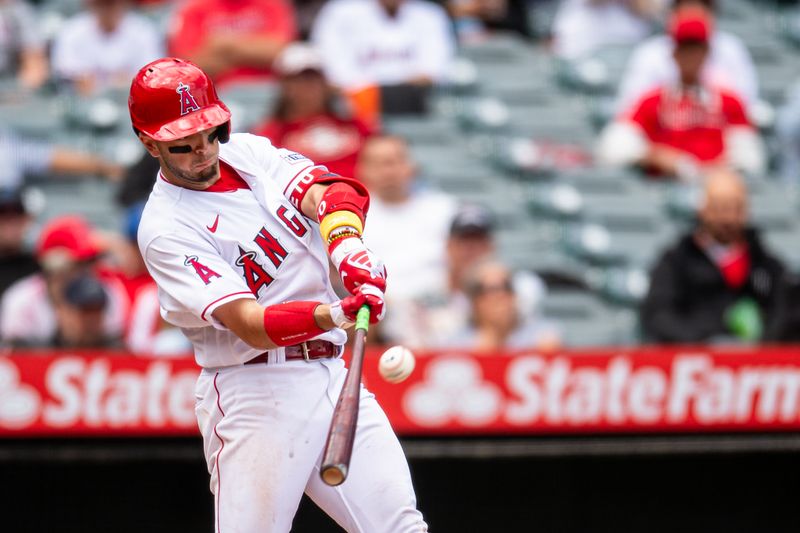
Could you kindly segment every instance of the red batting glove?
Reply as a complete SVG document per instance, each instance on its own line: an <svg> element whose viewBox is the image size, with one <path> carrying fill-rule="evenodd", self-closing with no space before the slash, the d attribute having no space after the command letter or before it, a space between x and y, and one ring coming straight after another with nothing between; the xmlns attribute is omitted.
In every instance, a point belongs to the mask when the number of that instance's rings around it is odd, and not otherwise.
<svg viewBox="0 0 800 533"><path fill-rule="evenodd" d="M369 250L358 237L350 237L336 241L331 245L330 254L331 259L338 271L346 290L352 294L356 294L358 287L366 284L373 285L381 291L385 291L387 272L382 260Z"/></svg>
<svg viewBox="0 0 800 533"><path fill-rule="evenodd" d="M331 318L338 327L348 327L356 321L356 316L360 308L364 305L370 306L370 323L373 324L377 323L383 319L386 312L383 292L373 285L364 284L358 287L355 294L347 297L335 303L331 304Z"/></svg>

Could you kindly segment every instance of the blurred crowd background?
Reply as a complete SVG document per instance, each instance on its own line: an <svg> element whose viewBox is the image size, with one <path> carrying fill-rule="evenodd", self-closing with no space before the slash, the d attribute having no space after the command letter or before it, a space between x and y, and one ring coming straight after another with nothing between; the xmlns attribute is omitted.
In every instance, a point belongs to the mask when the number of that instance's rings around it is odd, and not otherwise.
<svg viewBox="0 0 800 533"><path fill-rule="evenodd" d="M800 341L800 3L763 0L149 0L0 0L0 342L3 347L107 347L150 355L185 354L190 348L181 334L160 320L156 287L146 272L135 242L142 206L156 177L157 165L131 133L126 98L132 75L146 62L166 54L191 59L212 75L233 116L233 131L256 133L367 184L373 198L364 240L387 262L389 312L379 340L421 348L461 348L495 353L504 349L639 345L643 343L772 343Z"/></svg>

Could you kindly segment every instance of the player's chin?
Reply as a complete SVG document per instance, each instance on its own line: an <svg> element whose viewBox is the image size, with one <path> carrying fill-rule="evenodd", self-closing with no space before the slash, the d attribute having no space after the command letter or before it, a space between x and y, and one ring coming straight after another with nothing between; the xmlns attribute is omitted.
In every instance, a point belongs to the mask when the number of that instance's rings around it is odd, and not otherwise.
<svg viewBox="0 0 800 533"><path fill-rule="evenodd" d="M200 183L207 183L216 180L219 176L219 166L218 162L216 162L210 166L203 169L195 173L191 180Z"/></svg>

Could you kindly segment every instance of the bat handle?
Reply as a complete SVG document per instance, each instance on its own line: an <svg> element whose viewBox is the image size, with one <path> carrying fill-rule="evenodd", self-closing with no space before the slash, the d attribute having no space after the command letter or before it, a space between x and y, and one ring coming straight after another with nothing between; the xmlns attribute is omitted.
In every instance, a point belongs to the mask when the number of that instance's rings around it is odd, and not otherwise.
<svg viewBox="0 0 800 533"><path fill-rule="evenodd" d="M368 331L369 327L370 313L370 309L368 305L362 305L357 314L356 319L355 328L358 330Z"/></svg>

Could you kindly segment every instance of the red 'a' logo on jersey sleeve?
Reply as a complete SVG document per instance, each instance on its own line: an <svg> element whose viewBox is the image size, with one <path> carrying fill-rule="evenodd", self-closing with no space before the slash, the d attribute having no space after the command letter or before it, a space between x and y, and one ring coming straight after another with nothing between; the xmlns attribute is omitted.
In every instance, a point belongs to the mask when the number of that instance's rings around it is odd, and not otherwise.
<svg viewBox="0 0 800 533"><path fill-rule="evenodd" d="M184 265L193 267L197 274L206 285L208 285L213 277L222 277L209 267L201 263L197 256L187 256Z"/></svg>
<svg viewBox="0 0 800 533"><path fill-rule="evenodd" d="M176 92L180 95L181 117L193 111L199 110L200 108L190 90L189 86L181 82L176 89Z"/></svg>

